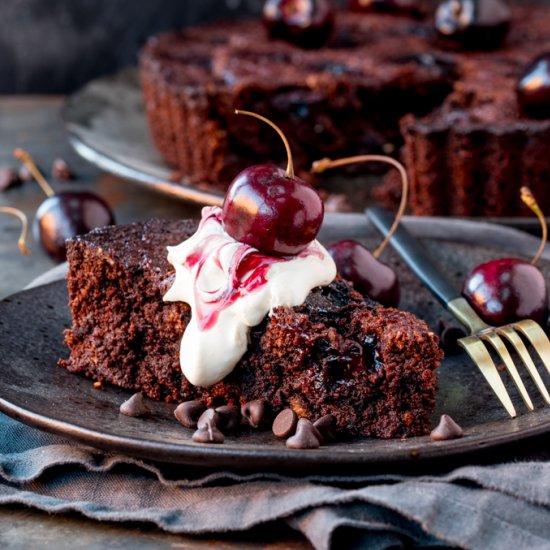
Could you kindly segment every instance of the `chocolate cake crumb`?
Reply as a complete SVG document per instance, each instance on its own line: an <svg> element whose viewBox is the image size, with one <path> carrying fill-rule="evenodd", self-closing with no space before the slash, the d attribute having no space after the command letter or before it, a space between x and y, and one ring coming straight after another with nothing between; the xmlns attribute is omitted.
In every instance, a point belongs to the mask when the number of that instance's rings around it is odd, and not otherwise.
<svg viewBox="0 0 550 550"><path fill-rule="evenodd" d="M52 177L59 181L70 181L75 179L75 175L65 160L61 158L58 158L53 161L52 168Z"/></svg>

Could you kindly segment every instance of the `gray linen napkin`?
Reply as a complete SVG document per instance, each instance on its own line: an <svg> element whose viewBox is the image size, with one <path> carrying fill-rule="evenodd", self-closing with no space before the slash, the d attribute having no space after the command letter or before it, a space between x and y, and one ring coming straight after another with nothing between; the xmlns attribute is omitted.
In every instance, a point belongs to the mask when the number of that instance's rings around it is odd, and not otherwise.
<svg viewBox="0 0 550 550"><path fill-rule="evenodd" d="M409 477L400 475L361 476L349 477L343 475L295 478L271 473L240 474L233 472L203 472L187 466L164 467L121 455L102 452L26 426L0 414L0 504L20 503L49 512L78 512L87 517L103 521L140 521L152 523L169 532L197 534L239 531L280 519L302 532L316 548L394 548L443 544L475 549L550 549L550 462L519 462L484 467L476 466L464 467L440 476Z"/></svg>
<svg viewBox="0 0 550 550"><path fill-rule="evenodd" d="M290 477L271 473L240 474L228 471L207 472L186 466L168 467L121 455L103 452L23 425L0 414L0 504L20 503L50 512L76 511L87 517L103 521L140 521L152 523L169 532L195 534L239 531L281 519L305 535L316 549L359 548L377 549L445 545L476 549L550 549L550 453L545 446L535 459L488 466L468 466L437 476L374 475L348 476L343 472L329 476ZM65 268L61 266L40 279L39 285L63 277Z"/></svg>

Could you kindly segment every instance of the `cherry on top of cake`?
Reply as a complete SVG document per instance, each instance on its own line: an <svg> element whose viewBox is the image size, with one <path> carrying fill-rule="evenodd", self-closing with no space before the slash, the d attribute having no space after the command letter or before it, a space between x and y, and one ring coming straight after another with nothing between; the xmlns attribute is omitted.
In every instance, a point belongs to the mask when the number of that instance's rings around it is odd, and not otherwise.
<svg viewBox="0 0 550 550"><path fill-rule="evenodd" d="M316 237L320 229L324 214L324 205L319 195L312 186L295 175L290 146L283 132L274 124L263 116L245 111L236 111L236 114L242 114L258 118L272 127L281 137L287 153L287 166L286 171L272 164L255 165L247 168L237 175L228 188L224 200L222 214L223 229L236 240L253 247L266 254L275 255L297 255L307 247Z"/></svg>

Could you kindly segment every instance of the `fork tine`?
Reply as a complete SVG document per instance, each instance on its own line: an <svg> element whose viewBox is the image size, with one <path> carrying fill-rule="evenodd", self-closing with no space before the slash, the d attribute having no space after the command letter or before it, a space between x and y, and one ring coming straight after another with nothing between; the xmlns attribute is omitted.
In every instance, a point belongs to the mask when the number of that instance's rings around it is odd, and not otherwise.
<svg viewBox="0 0 550 550"><path fill-rule="evenodd" d="M504 363L510 374L515 384L519 391L521 396L529 410L534 410L534 407L523 382L509 352L501 338L495 332L491 332L481 336L484 340L489 342L493 347Z"/></svg>
<svg viewBox="0 0 550 550"><path fill-rule="evenodd" d="M531 320L524 320L513 324L513 327L520 331L520 332L526 336L536 350L550 375L550 342L547 335L542 329L539 324Z"/></svg>
<svg viewBox="0 0 550 550"><path fill-rule="evenodd" d="M550 396L538 371L523 341L511 327L507 326L497 329L497 332L508 340L521 358L527 369L537 386L547 404L550 404Z"/></svg>
<svg viewBox="0 0 550 550"><path fill-rule="evenodd" d="M484 343L477 336L469 336L458 340L458 344L463 347L474 362L478 367L488 383L493 390L500 401L511 417L516 417L517 414L502 380L494 363Z"/></svg>

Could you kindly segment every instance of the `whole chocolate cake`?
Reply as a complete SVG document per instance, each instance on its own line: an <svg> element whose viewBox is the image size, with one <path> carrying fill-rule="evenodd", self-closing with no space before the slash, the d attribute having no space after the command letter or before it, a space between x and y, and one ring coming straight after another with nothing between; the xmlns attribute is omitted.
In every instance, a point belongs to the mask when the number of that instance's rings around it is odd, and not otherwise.
<svg viewBox="0 0 550 550"><path fill-rule="evenodd" d="M442 356L437 338L424 322L405 312L385 308L364 298L341 279L313 290L302 305L295 307L278 307L258 325L251 329L248 349L233 371L221 381L208 387L193 386L182 374L179 355L182 336L190 320L191 310L185 302L163 302L163 297L175 280L174 268L167 261L166 245L176 245L190 236L198 226L194 221L155 221L98 229L71 241L68 248L69 273L68 285L73 321L72 328L66 331L66 342L71 351L69 359L60 362L69 371L83 374L91 379L142 392L153 399L175 402L199 398L209 406L221 404L240 404L255 399L269 400L276 412L289 406L301 417L317 418L333 413L340 429L348 433L387 438L420 435L428 432L435 401L436 369Z"/></svg>
<svg viewBox="0 0 550 550"><path fill-rule="evenodd" d="M146 110L155 144L170 164L195 183L208 183L225 188L238 172L253 161L281 161L282 151L274 136L251 121L233 118L235 108L270 114L292 141L297 168L308 170L313 159L402 150L411 181L411 210L416 214L491 215L516 215L524 212L517 198L520 186L528 183L541 202L550 200L550 160L545 146L550 136L550 119L536 120L522 115L517 107L515 87L518 78L532 58L550 48L550 7L517 2L512 11L510 29L503 45L491 52L466 50L438 36L431 15L425 18L391 14L337 13L334 35L324 47L307 51L280 40L268 40L260 21L220 23L152 37L140 54L140 71Z"/></svg>

